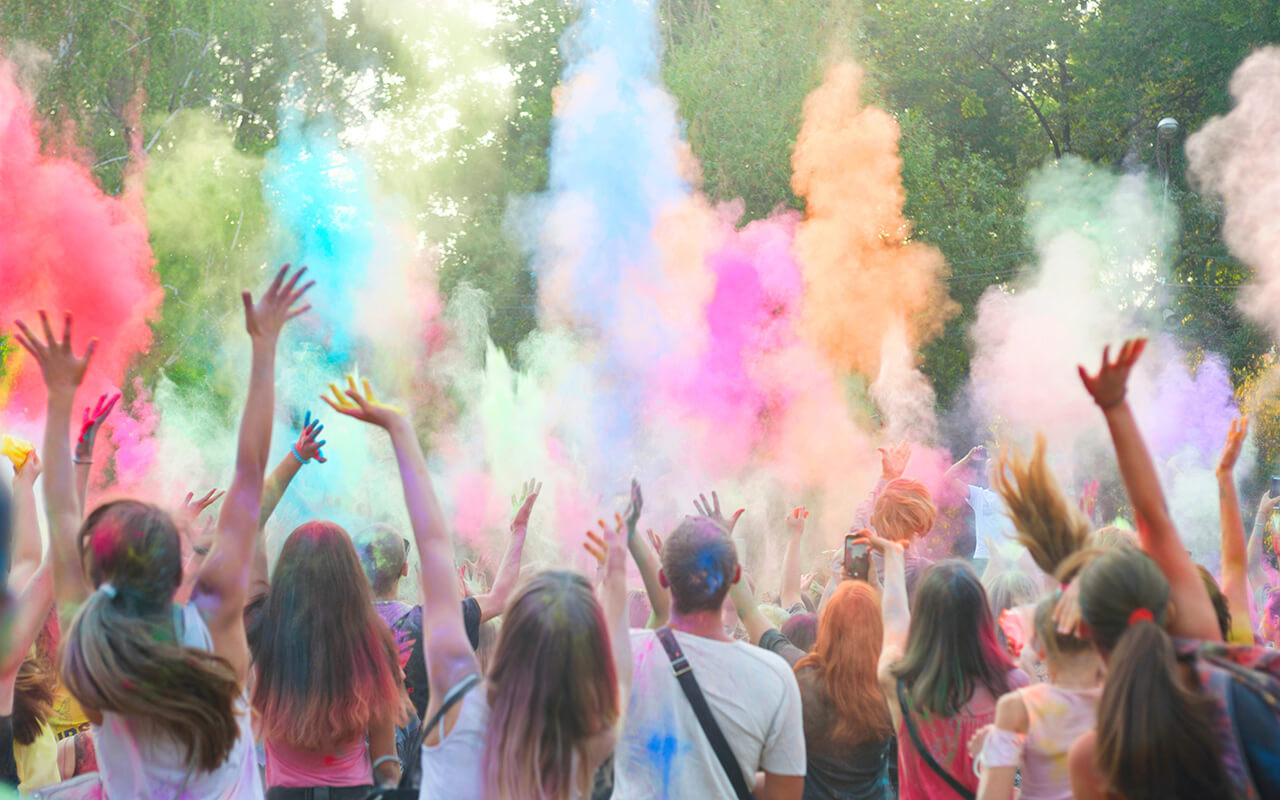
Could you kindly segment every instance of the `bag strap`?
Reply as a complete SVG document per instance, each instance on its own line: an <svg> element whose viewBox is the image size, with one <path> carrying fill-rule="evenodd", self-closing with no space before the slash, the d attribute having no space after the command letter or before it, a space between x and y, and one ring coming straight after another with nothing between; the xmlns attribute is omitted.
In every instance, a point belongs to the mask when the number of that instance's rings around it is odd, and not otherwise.
<svg viewBox="0 0 1280 800"><path fill-rule="evenodd" d="M671 630L665 626L656 631L657 636L666 651L678 682L690 704L698 721L739 800L752 800L753 796L729 744L716 721L687 660Z"/></svg>
<svg viewBox="0 0 1280 800"><path fill-rule="evenodd" d="M976 794L964 786L953 776L942 767L922 741L911 717L902 680L898 679L896 685L903 723L917 751L930 769L945 781L950 788L959 796L965 800L976 800Z"/></svg>
<svg viewBox="0 0 1280 800"><path fill-rule="evenodd" d="M433 728L442 721L446 713L455 705L462 700L469 691L481 682L481 675L474 673L453 686L445 696L441 706L431 718L420 727L408 752L415 756L414 760L403 766L400 788L405 789L415 788L420 781L421 753L425 740Z"/></svg>

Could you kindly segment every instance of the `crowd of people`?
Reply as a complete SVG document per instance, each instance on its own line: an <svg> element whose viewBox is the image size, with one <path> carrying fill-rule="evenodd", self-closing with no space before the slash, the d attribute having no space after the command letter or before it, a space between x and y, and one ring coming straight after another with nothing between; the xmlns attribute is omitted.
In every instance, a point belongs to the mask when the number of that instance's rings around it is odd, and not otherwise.
<svg viewBox="0 0 1280 800"><path fill-rule="evenodd" d="M963 535L941 535L940 502L924 484L905 478L909 446L881 450L882 471L834 559L804 574L805 508L777 522L787 541L777 593L745 574L732 534L743 511L726 514L716 493L695 499L693 512L664 536L640 534L645 496L633 481L629 504L588 533L584 546L600 564L596 574L522 568L522 550L542 486L531 480L518 496L505 551L493 572L460 562L418 438L406 412L380 401L369 383L349 378L324 398L331 410L385 431L399 469L409 531L381 524L356 532L319 519L290 532L270 570L262 530L301 467L323 458L322 424L308 417L290 453L268 473L278 339L288 321L306 311L304 271L283 268L259 300L243 294L252 360L230 487L187 502L179 514L135 498L85 505L95 436L115 401L105 398L86 410L73 445L72 411L95 345L76 355L70 314L59 336L42 311L38 333L19 320L14 338L40 368L48 394L42 446L6 445L16 470L11 492L0 488L0 573L5 577L0 648L0 782L38 798L505 799L755 798L759 800L1280 798L1280 595L1272 530L1280 498L1263 495L1252 534L1246 537L1233 475L1248 423L1233 424L1220 462L1221 561L1197 566L1181 543L1125 390L1145 342L1134 340L1081 379L1109 430L1135 526L1096 529L1051 473L1043 440L1030 455L974 449L943 476L960 499ZM419 596L401 596L415 549ZM1008 538L1026 550L1021 561L1000 556ZM203 513L221 500L216 523L200 524ZM43 526L34 494L38 477L43 491ZM630 561L643 587L627 590Z"/></svg>

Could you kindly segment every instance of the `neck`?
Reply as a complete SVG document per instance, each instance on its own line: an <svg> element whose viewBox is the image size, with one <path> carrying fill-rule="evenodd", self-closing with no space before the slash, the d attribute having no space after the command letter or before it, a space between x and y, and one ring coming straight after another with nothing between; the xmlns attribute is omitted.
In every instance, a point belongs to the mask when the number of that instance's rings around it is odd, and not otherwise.
<svg viewBox="0 0 1280 800"><path fill-rule="evenodd" d="M1096 652L1092 649L1069 655L1059 655L1047 661L1051 683L1064 688L1090 688L1102 684L1103 664Z"/></svg>
<svg viewBox="0 0 1280 800"><path fill-rule="evenodd" d="M693 635L721 641L731 641L725 633L721 621L721 615L719 610L711 611L700 611L689 613L679 613L673 607L669 627L673 630L679 631Z"/></svg>
<svg viewBox="0 0 1280 800"><path fill-rule="evenodd" d="M396 602L398 599L396 591L394 589L384 594L376 596L376 602Z"/></svg>

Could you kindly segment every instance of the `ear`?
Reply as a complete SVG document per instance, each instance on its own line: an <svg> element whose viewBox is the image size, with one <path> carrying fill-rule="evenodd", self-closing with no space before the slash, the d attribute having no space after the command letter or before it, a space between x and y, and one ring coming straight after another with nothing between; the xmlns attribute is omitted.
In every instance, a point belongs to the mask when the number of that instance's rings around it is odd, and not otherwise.
<svg viewBox="0 0 1280 800"><path fill-rule="evenodd" d="M742 578L742 569L740 564L736 566L734 576L730 584L736 584L740 582Z"/></svg>
<svg viewBox="0 0 1280 800"><path fill-rule="evenodd" d="M407 577L409 569L409 566L407 560L403 566L401 573L401 577Z"/></svg>
<svg viewBox="0 0 1280 800"><path fill-rule="evenodd" d="M660 586L665 589L670 589L670 584L664 571L660 567L658 574L658 578Z"/></svg>

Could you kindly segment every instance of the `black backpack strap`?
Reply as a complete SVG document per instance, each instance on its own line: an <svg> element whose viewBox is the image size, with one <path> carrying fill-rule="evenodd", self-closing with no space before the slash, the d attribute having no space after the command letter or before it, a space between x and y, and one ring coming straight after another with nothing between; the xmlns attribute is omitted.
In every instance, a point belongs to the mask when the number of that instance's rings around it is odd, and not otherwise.
<svg viewBox="0 0 1280 800"><path fill-rule="evenodd" d="M739 800L752 800L753 796L729 744L712 714L711 710L675 637L669 628L663 627L655 632L667 653L678 681L695 714L698 721Z"/></svg>
<svg viewBox="0 0 1280 800"><path fill-rule="evenodd" d="M959 796L965 800L975 800L977 795L964 786L953 776L942 767L922 741L912 719L902 680L898 679L896 685L903 723L917 751L930 769L945 781L950 788Z"/></svg>
<svg viewBox="0 0 1280 800"><path fill-rule="evenodd" d="M469 691L481 682L481 675L472 674L453 686L445 696L441 706L436 712L419 730L409 751L414 756L410 762L403 765L400 789L417 788L420 782L422 748L429 733L436 725L441 723L446 713L455 705L462 700Z"/></svg>

